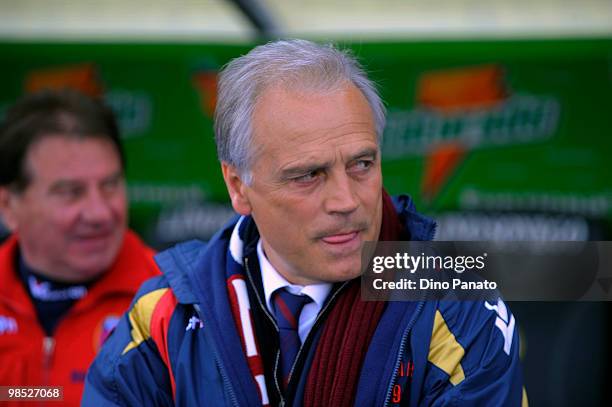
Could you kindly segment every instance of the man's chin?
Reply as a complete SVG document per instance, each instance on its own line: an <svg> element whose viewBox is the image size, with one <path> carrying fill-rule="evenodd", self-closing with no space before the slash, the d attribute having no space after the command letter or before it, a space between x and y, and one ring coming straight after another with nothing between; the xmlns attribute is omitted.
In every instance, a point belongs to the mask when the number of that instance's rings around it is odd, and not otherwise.
<svg viewBox="0 0 612 407"><path fill-rule="evenodd" d="M336 262L336 264L330 264L327 268L326 266L327 271L326 275L330 277L329 282L339 282L348 281L358 277L361 275L361 262L352 260L345 262Z"/></svg>
<svg viewBox="0 0 612 407"><path fill-rule="evenodd" d="M109 257L106 256L96 259L89 258L85 259L79 259L71 263L71 276L75 281L78 280L82 282L94 280L98 278L110 269L112 265L114 256Z"/></svg>

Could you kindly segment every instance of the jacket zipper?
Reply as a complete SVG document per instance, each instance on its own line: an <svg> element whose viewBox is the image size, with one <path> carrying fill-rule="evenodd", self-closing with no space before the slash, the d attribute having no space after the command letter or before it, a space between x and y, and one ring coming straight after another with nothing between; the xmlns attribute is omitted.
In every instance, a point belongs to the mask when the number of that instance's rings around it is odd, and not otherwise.
<svg viewBox="0 0 612 407"><path fill-rule="evenodd" d="M276 354L275 358L274 377L274 382L276 387L277 393L280 397L280 407L284 407L285 403L284 397L279 385L277 376L276 374L280 357L280 347ZM267 308L263 303L257 290L254 290L258 303L260 307L264 312L264 313L275 328L277 335L280 332L277 324L275 319L271 316ZM244 257L244 260L246 273L252 287L256 287L253 280L250 270L247 257Z"/></svg>
<svg viewBox="0 0 612 407"><path fill-rule="evenodd" d="M46 335L43 339L42 344L43 358L42 362L43 370L43 385L49 385L52 363L55 347L56 342L54 338Z"/></svg>
<svg viewBox="0 0 612 407"><path fill-rule="evenodd" d="M424 301L420 301L415 310L412 318L408 324L403 334L395 364L394 365L393 374L385 399L384 406L388 406L391 398L393 387L398 375L398 371L403 354L405 350L408 335L411 329L415 323L418 316L424 305Z"/></svg>
<svg viewBox="0 0 612 407"><path fill-rule="evenodd" d="M310 332L311 332L317 327L319 322L326 311L334 301L337 296L349 282L345 282L332 296L330 299L319 312L314 322ZM254 290L258 302L264 313L272 323L278 333L279 333L279 329L274 318L270 314L266 306L262 302L259 293L255 290ZM274 378L276 388L281 399L280 405L281 407L285 405L285 400L279 384L277 376L275 373ZM296 364L299 359L304 347L302 343L299 349L289 374L289 377L292 377ZM252 286L255 287L248 263L248 258L244 257L246 274ZM276 354L274 371L277 372L280 355L280 348Z"/></svg>
<svg viewBox="0 0 612 407"><path fill-rule="evenodd" d="M214 343L215 342L211 340L212 349L215 356L216 361L226 389L230 397L233 406L239 406L236 395L224 367L221 362L221 359ZM193 304L193 306L199 316L201 321L205 321L205 319L198 304Z"/></svg>

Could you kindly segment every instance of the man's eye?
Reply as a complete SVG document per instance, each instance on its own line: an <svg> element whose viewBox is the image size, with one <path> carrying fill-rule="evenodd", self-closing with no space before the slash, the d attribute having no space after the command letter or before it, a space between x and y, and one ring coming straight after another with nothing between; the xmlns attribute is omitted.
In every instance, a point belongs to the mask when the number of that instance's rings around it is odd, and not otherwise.
<svg viewBox="0 0 612 407"><path fill-rule="evenodd" d="M359 160L354 164L353 169L357 171L361 171L366 170L372 167L374 163L372 160Z"/></svg>
<svg viewBox="0 0 612 407"><path fill-rule="evenodd" d="M121 179L112 179L106 181L102 183L101 187L104 192L113 192L119 187L121 183Z"/></svg>
<svg viewBox="0 0 612 407"><path fill-rule="evenodd" d="M67 199L75 199L79 197L83 192L83 188L77 187L64 187L66 188L61 188L56 191L56 194L61 197Z"/></svg>
<svg viewBox="0 0 612 407"><path fill-rule="evenodd" d="M299 184L307 184L311 183L316 180L317 176L319 175L319 171L312 171L305 174L303 175L298 177L292 178L292 181Z"/></svg>

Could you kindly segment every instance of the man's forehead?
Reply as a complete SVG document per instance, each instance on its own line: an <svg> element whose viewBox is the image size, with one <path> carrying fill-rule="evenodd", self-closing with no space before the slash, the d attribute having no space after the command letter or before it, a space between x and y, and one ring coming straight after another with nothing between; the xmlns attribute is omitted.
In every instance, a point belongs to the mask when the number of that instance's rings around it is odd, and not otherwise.
<svg viewBox="0 0 612 407"><path fill-rule="evenodd" d="M306 85L277 83L265 87L257 97L255 101L254 108L255 115L266 107L274 105L277 109L265 109L267 119L272 119L276 117L275 113L285 107L291 102L298 103L302 102L308 104L312 109L306 111L303 113L312 113L318 106L309 103L314 99L324 100L336 98L341 95L345 95L360 100L361 103L369 109L367 100L361 91L351 82L344 81L327 88L314 87ZM331 111L338 110L345 106L348 100L345 100L341 103L337 103L332 107Z"/></svg>
<svg viewBox="0 0 612 407"><path fill-rule="evenodd" d="M24 163L25 169L31 177L38 179L54 180L82 180L93 177L105 178L122 172L119 154L111 141L100 137L79 138L53 134L44 136L31 145L26 154Z"/></svg>
<svg viewBox="0 0 612 407"><path fill-rule="evenodd" d="M289 89L277 86L266 90L258 102L253 116L254 138L253 148L256 154L265 150L268 155L280 152L291 154L290 152L305 153L309 150L320 150L321 147L330 148L362 142L377 143L374 119L369 104L359 90L352 83L344 86L332 91Z"/></svg>

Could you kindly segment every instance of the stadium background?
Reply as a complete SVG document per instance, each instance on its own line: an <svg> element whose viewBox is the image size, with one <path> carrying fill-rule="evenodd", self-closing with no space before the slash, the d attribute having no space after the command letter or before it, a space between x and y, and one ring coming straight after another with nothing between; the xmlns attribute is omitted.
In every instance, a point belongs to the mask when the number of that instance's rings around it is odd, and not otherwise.
<svg viewBox="0 0 612 407"><path fill-rule="evenodd" d="M20 94L46 87L70 86L104 98L118 115L128 157L127 172L131 225L158 249L189 238L206 239L232 215L216 157L212 129L217 73L223 64L269 38L299 36L322 41L332 41L354 51L378 85L388 108L388 121L382 144L385 187L393 194L407 192L413 196L419 209L439 220L438 240L610 240L612 233L612 2L587 0L579 11L563 1L507 2L460 1L416 2L411 9L397 1L370 2L359 0L350 7L348 2L310 2L310 9L296 1L207 1L153 2L149 12L144 2L122 6L117 2L24 1L20 6L1 1L0 58L0 117ZM532 405L605 405L611 400L604 387L610 376L609 330L610 306L606 303L516 303L511 305L521 325L527 387ZM571 14L581 13L582 23L571 20Z"/></svg>

